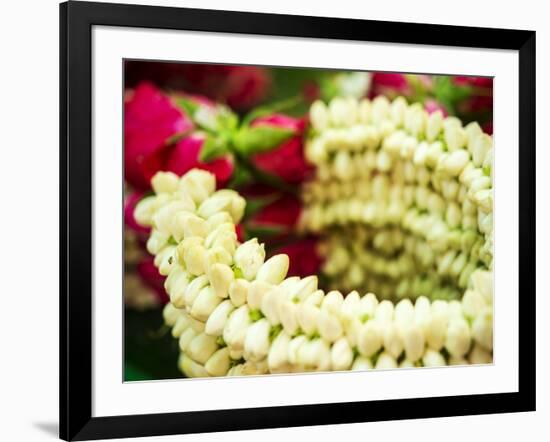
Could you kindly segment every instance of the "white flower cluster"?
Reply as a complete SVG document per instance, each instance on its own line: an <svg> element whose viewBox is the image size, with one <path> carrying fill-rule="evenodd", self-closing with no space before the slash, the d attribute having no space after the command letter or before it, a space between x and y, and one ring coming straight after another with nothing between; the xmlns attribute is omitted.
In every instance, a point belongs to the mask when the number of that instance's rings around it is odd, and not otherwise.
<svg viewBox="0 0 550 442"><path fill-rule="evenodd" d="M476 122L465 126L455 117L444 118L440 111L428 114L418 102L409 106L402 96L391 102L382 95L371 101L366 99L336 98L327 105L319 101L313 104L310 111L312 134L306 145L306 157L316 168L316 178L303 186L304 209L300 223L303 230L322 234L327 240L322 250L326 258L325 272L337 287L358 287L392 297L412 297L424 294L437 298L461 297L475 268L492 269L493 255L493 149L491 136L483 133ZM349 235L349 228L354 228L354 235Z"/></svg>
<svg viewBox="0 0 550 442"><path fill-rule="evenodd" d="M161 273L167 276L165 287L171 300L164 310L164 317L181 349L179 367L189 377L398 367L477 363L492 361L492 274L479 269L472 274L463 301L430 301L422 295L414 302L406 298L395 305L370 293L361 297L356 290L344 296L340 291L325 292L318 288L317 276L287 277L289 262L287 255L276 255L265 261L265 248L255 239L240 244L235 233L235 225L243 215L245 201L235 192L228 190L215 191L215 178L207 172L193 169L180 179L175 174L159 172L151 181L156 194L141 201L136 208L135 217L140 224L152 226L152 232L147 245Z"/></svg>

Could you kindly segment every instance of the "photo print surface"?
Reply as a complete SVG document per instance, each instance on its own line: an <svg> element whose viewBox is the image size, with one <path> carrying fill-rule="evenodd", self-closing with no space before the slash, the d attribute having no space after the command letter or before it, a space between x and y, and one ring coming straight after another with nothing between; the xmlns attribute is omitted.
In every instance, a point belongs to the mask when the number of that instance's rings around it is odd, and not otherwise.
<svg viewBox="0 0 550 442"><path fill-rule="evenodd" d="M395 73L126 60L124 66L124 303L124 381L203 377L431 367L493 363L493 78L484 77Z"/></svg>

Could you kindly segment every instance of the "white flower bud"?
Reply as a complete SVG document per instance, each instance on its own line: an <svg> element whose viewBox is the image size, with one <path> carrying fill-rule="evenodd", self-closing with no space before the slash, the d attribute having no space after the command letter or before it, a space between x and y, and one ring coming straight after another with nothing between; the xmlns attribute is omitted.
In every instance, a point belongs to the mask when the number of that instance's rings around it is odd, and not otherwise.
<svg viewBox="0 0 550 442"><path fill-rule="evenodd" d="M326 311L321 311L317 316L317 328L321 337L329 342L333 342L339 339L343 334L343 329L341 324L336 315L329 313Z"/></svg>
<svg viewBox="0 0 550 442"><path fill-rule="evenodd" d="M165 172L159 171L152 177L151 181L151 185L153 190L156 194L165 193L172 193L176 191L178 187L179 181L179 177L175 174L171 172Z"/></svg>
<svg viewBox="0 0 550 442"><path fill-rule="evenodd" d="M491 353L487 351L481 347L477 345L475 345L472 350L469 356L469 360L470 364L490 364L493 362Z"/></svg>
<svg viewBox="0 0 550 442"><path fill-rule="evenodd" d="M247 302L251 310L259 310L262 305L262 301L267 292L268 292L274 287L270 284L262 281L256 280L251 282L249 286Z"/></svg>
<svg viewBox="0 0 550 442"><path fill-rule="evenodd" d="M306 159L310 162L314 164L319 165L323 163L327 160L328 156L327 150L324 142L322 138L314 138L316 139L309 140L306 144L305 151Z"/></svg>
<svg viewBox="0 0 550 442"><path fill-rule="evenodd" d="M234 307L230 300L225 300L218 305L211 314L206 322L205 328L205 332L210 335L215 336L222 336L224 328L228 320L229 315L234 309Z"/></svg>
<svg viewBox="0 0 550 442"><path fill-rule="evenodd" d="M266 282L274 285L278 284L285 279L288 271L289 265L289 257L285 254L279 254L272 257L265 262L259 269L256 276L257 280Z"/></svg>
<svg viewBox="0 0 550 442"><path fill-rule="evenodd" d="M442 113L439 109L429 115L427 120L426 129L426 137L429 142L435 141L439 134L443 128L443 120L444 118Z"/></svg>
<svg viewBox="0 0 550 442"><path fill-rule="evenodd" d="M202 202L197 211L198 215L206 219L221 212L229 212L231 207L232 201L230 195L220 195L219 192L215 192L214 194Z"/></svg>
<svg viewBox="0 0 550 442"><path fill-rule="evenodd" d="M382 335L381 330L379 324L375 321L371 320L362 326L358 337L357 346L360 354L368 358L374 355L382 346Z"/></svg>
<svg viewBox="0 0 550 442"><path fill-rule="evenodd" d="M316 100L311 106L309 112L309 118L311 123L314 128L320 131L324 130L329 126L330 116L327 108L325 104L320 100Z"/></svg>
<svg viewBox="0 0 550 442"><path fill-rule="evenodd" d="M479 191L474 194L473 199L476 204L485 211L489 212L493 210L493 189L485 189Z"/></svg>
<svg viewBox="0 0 550 442"><path fill-rule="evenodd" d="M367 99L363 99L359 101L358 116L360 122L365 124L370 122L371 112L371 108L372 108L370 100Z"/></svg>
<svg viewBox="0 0 550 442"><path fill-rule="evenodd" d="M318 282L317 276L309 276L296 282L288 291L288 298L292 300L302 301L306 299L310 295L317 290Z"/></svg>
<svg viewBox="0 0 550 442"><path fill-rule="evenodd" d="M155 255L160 252L161 249L168 243L169 235L165 233L155 229L153 229L151 234L147 241L146 248L150 254Z"/></svg>
<svg viewBox="0 0 550 442"><path fill-rule="evenodd" d="M170 303L167 303L163 309L163 317L164 321L168 326L173 327L180 315L180 310Z"/></svg>
<svg viewBox="0 0 550 442"><path fill-rule="evenodd" d="M203 288L207 286L208 282L208 279L206 275L201 275L191 280L187 287L185 291L184 298L184 305L190 308L193 304L199 293Z"/></svg>
<svg viewBox="0 0 550 442"><path fill-rule="evenodd" d="M447 365L445 360L441 353L431 349L427 349L423 357L422 358L422 362L424 366L429 367L434 367L443 366Z"/></svg>
<svg viewBox="0 0 550 442"><path fill-rule="evenodd" d="M220 226L228 224L232 226L231 232L232 230L234 233L234 226L232 218L230 214L226 212L220 212L210 216L206 221L206 225L209 236L213 232Z"/></svg>
<svg viewBox="0 0 550 442"><path fill-rule="evenodd" d="M322 310L328 313L335 314L339 312L342 307L344 300L344 296L339 291L333 290L329 292L325 296L321 305Z"/></svg>
<svg viewBox="0 0 550 442"><path fill-rule="evenodd" d="M205 220L187 211L179 211L174 216L173 222L171 226L171 232L176 240L178 242L185 238L191 237L193 236L206 237L208 232Z"/></svg>
<svg viewBox="0 0 550 442"><path fill-rule="evenodd" d="M292 336L296 333L298 329L297 310L297 306L293 302L285 300L280 300L278 303L278 316L284 329L288 334Z"/></svg>
<svg viewBox="0 0 550 442"><path fill-rule="evenodd" d="M308 369L319 371L329 370L331 367L331 360L330 349L326 342L321 339L313 339L315 340L307 341L301 345L297 351L298 363Z"/></svg>
<svg viewBox="0 0 550 442"><path fill-rule="evenodd" d="M320 307L322 302L325 295L323 290L319 289L308 295L304 300L303 298L302 304L307 305L313 306Z"/></svg>
<svg viewBox="0 0 550 442"><path fill-rule="evenodd" d="M376 364L374 368L377 369L390 369L397 368L397 362L395 358L391 355L385 352L383 352L378 356Z"/></svg>
<svg viewBox="0 0 550 442"><path fill-rule="evenodd" d="M180 356L178 363L180 370L188 377L208 377L209 375L203 365L199 364L185 354L183 352Z"/></svg>
<svg viewBox="0 0 550 442"><path fill-rule="evenodd" d="M298 323L300 327L306 335L312 335L317 329L318 319L320 312L319 308L315 306L307 304L299 304L297 308L297 317Z"/></svg>
<svg viewBox="0 0 550 442"><path fill-rule="evenodd" d="M363 356L359 356L357 357L356 357L352 365L352 370L355 371L361 371L373 369L373 367L372 363L370 359Z"/></svg>
<svg viewBox="0 0 550 442"><path fill-rule="evenodd" d="M458 357L452 356L449 358L448 365L453 366L467 365L470 363L463 357Z"/></svg>
<svg viewBox="0 0 550 442"><path fill-rule="evenodd" d="M343 302L341 306L340 314L343 319L347 319L356 318L359 307L360 301L360 297L357 291L352 291L345 297Z"/></svg>
<svg viewBox="0 0 550 442"><path fill-rule="evenodd" d="M226 347L218 350L210 357L204 366L206 370L210 376L225 376L229 370L231 362L229 354L229 349Z"/></svg>
<svg viewBox="0 0 550 442"><path fill-rule="evenodd" d="M177 338L178 337L187 329L191 327L191 325L188 316L180 313L176 320L174 325L171 331L173 337Z"/></svg>
<svg viewBox="0 0 550 442"><path fill-rule="evenodd" d="M243 349L247 329L251 322L249 314L250 311L247 305L245 304L231 313L224 329L223 336L224 341L231 347L236 350Z"/></svg>
<svg viewBox="0 0 550 442"><path fill-rule="evenodd" d="M390 107L390 103L388 99L383 95L379 95L370 103L372 104L371 111L371 119L374 124L379 124L387 118L389 117Z"/></svg>
<svg viewBox="0 0 550 442"><path fill-rule="evenodd" d="M448 324L448 312L446 303L442 301L437 301L432 304L429 326L425 332L426 342L430 348L439 352L445 343ZM436 302L441 302L445 307L445 309L438 309Z"/></svg>
<svg viewBox="0 0 550 442"><path fill-rule="evenodd" d="M158 268L159 273L163 276L167 276L176 263L175 252L176 254L176 246L167 246L157 254L155 258L154 263Z"/></svg>
<svg viewBox="0 0 550 442"><path fill-rule="evenodd" d="M234 274L232 269L228 265L222 264L215 264L210 267L209 273L209 277L210 283L216 295L221 298L227 298L229 294L229 288L234 279Z"/></svg>
<svg viewBox="0 0 550 442"><path fill-rule="evenodd" d="M467 322L463 319L455 317L452 317L449 322L445 344L445 347L452 356L459 357L464 356L469 350L471 341L470 332Z"/></svg>
<svg viewBox="0 0 550 442"><path fill-rule="evenodd" d="M250 284L247 280L243 279L236 279L229 285L229 296L232 303L237 307L239 307L246 303L248 296L249 288Z"/></svg>
<svg viewBox="0 0 550 442"><path fill-rule="evenodd" d="M467 151L460 149L462 150L456 150L448 154L443 154L440 158L437 165L437 169L452 176L458 176L466 166L469 161L469 154Z"/></svg>
<svg viewBox="0 0 550 442"><path fill-rule="evenodd" d="M190 314L195 318L201 321L205 322L218 305L222 302L222 299L215 294L211 286L205 286L199 293L193 303L191 309Z"/></svg>
<svg viewBox="0 0 550 442"><path fill-rule="evenodd" d="M335 126L346 126L350 125L355 124L357 117L357 109L354 100L350 100L339 97L334 97L329 104L329 110L331 123Z"/></svg>
<svg viewBox="0 0 550 442"><path fill-rule="evenodd" d="M268 355L268 365L271 372L277 371L286 368L288 365L289 343L290 345L291 338L288 334L283 331L281 331L276 337L273 341Z"/></svg>
<svg viewBox="0 0 550 442"><path fill-rule="evenodd" d="M467 140L467 136L466 133L462 127L453 125L445 127L444 134L444 138L447 145L449 151L453 152L463 148L466 144Z"/></svg>
<svg viewBox="0 0 550 442"><path fill-rule="evenodd" d="M186 353L195 361L199 363L204 365L208 360L214 353L218 348L216 341L216 337L202 333L193 338L189 344L186 349Z"/></svg>
<svg viewBox="0 0 550 442"><path fill-rule="evenodd" d="M253 323L247 330L244 345L245 354L249 360L254 362L262 360L268 355L270 343L269 337L271 326L267 319L263 318Z"/></svg>
<svg viewBox="0 0 550 442"><path fill-rule="evenodd" d="M279 313L279 303L285 299L285 295L284 291L279 288L281 287L273 287L265 293L261 300L261 311L273 327L280 324Z"/></svg>
<svg viewBox="0 0 550 442"><path fill-rule="evenodd" d="M470 122L470 123L466 125L464 129L465 129L468 141L468 148L472 154L473 156L472 148L471 150L471 145L474 139L479 135L483 134L483 132L481 128L477 122Z"/></svg>
<svg viewBox="0 0 550 442"><path fill-rule="evenodd" d="M397 96L391 104L390 112L392 121L398 126L402 125L404 122L405 113L408 107L406 99L401 96Z"/></svg>
<svg viewBox="0 0 550 442"><path fill-rule="evenodd" d="M348 340L345 338L340 338L332 345L331 350L331 365L333 370L338 371L349 370L352 364L353 360L353 351L350 346Z"/></svg>
<svg viewBox="0 0 550 442"><path fill-rule="evenodd" d="M205 257L205 271L209 272L212 267L216 264L224 264L229 266L233 263L233 258L224 247L220 246L215 246L207 250Z"/></svg>
<svg viewBox="0 0 550 442"><path fill-rule="evenodd" d="M205 274L206 267L205 269L207 251L206 251L205 247L199 244L195 244L183 250L183 259L186 268L189 273L196 276Z"/></svg>
<svg viewBox="0 0 550 442"><path fill-rule="evenodd" d="M466 290L463 296L462 301L462 308L465 315L471 318L475 318L483 309L486 305L486 301L481 294L474 290Z"/></svg>
<svg viewBox="0 0 550 442"><path fill-rule="evenodd" d="M476 270L471 276L472 287L479 293L482 295L487 303L492 305L493 299L493 273L488 271L482 270Z"/></svg>
<svg viewBox="0 0 550 442"><path fill-rule="evenodd" d="M415 324L403 325L399 324L399 329L403 343L404 348L407 359L412 361L416 361L421 358L424 352L425 344L425 339L421 327Z"/></svg>
<svg viewBox="0 0 550 442"><path fill-rule="evenodd" d="M413 103L407 110L405 114L405 128L413 135L418 137L418 136L422 135L425 129L427 120L427 114L420 103Z"/></svg>
<svg viewBox="0 0 550 442"><path fill-rule="evenodd" d="M401 327L414 323L415 315L415 310L413 305L409 298L403 299L396 304L394 315L396 324Z"/></svg>
<svg viewBox="0 0 550 442"><path fill-rule="evenodd" d="M366 321L375 317L375 313L378 306L378 301L375 295L370 292L361 298L359 306L359 316L362 321Z"/></svg>
<svg viewBox="0 0 550 442"><path fill-rule="evenodd" d="M238 224L244 215L244 211L246 206L246 202L244 198L238 194L235 190L229 189L222 189L215 193L220 195L220 197L230 197L231 204L229 208L229 212L231 215L234 223Z"/></svg>
<svg viewBox="0 0 550 442"><path fill-rule="evenodd" d="M383 341L384 347L386 352L394 358L398 358L401 354L403 350L403 344L399 333L397 328L395 324L388 322L382 327L383 333Z"/></svg>
<svg viewBox="0 0 550 442"><path fill-rule="evenodd" d="M157 199L155 196L150 196L142 199L138 202L134 210L134 218L140 225L145 226L150 226L152 223L153 216L155 212Z"/></svg>
<svg viewBox="0 0 550 442"><path fill-rule="evenodd" d="M375 321L381 324L385 324L393 320L394 312L394 307L391 302L387 300L382 300L378 305L375 312Z"/></svg>
<svg viewBox="0 0 550 442"><path fill-rule="evenodd" d="M468 148L472 155L473 164L477 167L483 166L484 161L486 157L487 153L492 147L492 137L484 133L480 133L469 141Z"/></svg>
<svg viewBox="0 0 550 442"><path fill-rule="evenodd" d="M198 334L199 333L192 329L194 328L188 327L187 329L183 330L181 334L179 336L178 343L179 347L182 352L186 351L190 343ZM172 335L177 338L178 337L173 331Z"/></svg>
<svg viewBox="0 0 550 442"><path fill-rule="evenodd" d="M482 347L487 351L491 351L493 348L493 315L491 307L485 307L476 317L473 322L472 327L472 334L475 341Z"/></svg>
<svg viewBox="0 0 550 442"><path fill-rule="evenodd" d="M169 295L171 304L178 308L182 308L185 307L185 298L184 298L187 287L190 281L190 275L178 266L174 269L173 269L170 275L165 282L165 286L166 290Z"/></svg>
<svg viewBox="0 0 550 442"><path fill-rule="evenodd" d="M399 364L399 368L415 368L415 363L407 359L405 359Z"/></svg>
<svg viewBox="0 0 550 442"><path fill-rule="evenodd" d="M240 245L235 252L234 258L236 266L242 271L244 278L250 281L254 279L260 267L264 264L265 252L264 244L259 244L257 239L255 238Z"/></svg>
<svg viewBox="0 0 550 442"><path fill-rule="evenodd" d="M349 153L343 150L341 150L336 153L333 164L333 172L336 177L343 181L347 181L354 178L353 171L353 165Z"/></svg>
<svg viewBox="0 0 550 442"><path fill-rule="evenodd" d="M215 176L209 172L198 169L193 169L180 178L179 189L185 192L195 203L200 204L214 192L216 184Z"/></svg>
<svg viewBox="0 0 550 442"><path fill-rule="evenodd" d="M457 228L460 224L462 219L462 212L458 204L454 202L447 203L446 217L446 221L448 225L451 229Z"/></svg>
<svg viewBox="0 0 550 442"><path fill-rule="evenodd" d="M288 345L288 361L293 365L298 365L298 353L301 346L305 344L308 340L305 335L300 335L292 339L291 339Z"/></svg>

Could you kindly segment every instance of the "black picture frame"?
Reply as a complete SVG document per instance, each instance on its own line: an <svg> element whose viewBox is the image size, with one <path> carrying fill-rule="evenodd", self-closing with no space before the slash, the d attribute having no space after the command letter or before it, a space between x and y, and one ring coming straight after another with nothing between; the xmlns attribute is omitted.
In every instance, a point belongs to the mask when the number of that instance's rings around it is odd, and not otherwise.
<svg viewBox="0 0 550 442"><path fill-rule="evenodd" d="M60 435L64 440L81 440L282 427L527 411L535 411L535 68L535 31L530 31L361 20L236 12L69 1L60 5ZM249 34L451 46L516 50L519 54L519 269L519 291L523 293L519 300L519 392L506 393L293 406L102 417L92 417L92 141L91 30L93 25L204 31Z"/></svg>

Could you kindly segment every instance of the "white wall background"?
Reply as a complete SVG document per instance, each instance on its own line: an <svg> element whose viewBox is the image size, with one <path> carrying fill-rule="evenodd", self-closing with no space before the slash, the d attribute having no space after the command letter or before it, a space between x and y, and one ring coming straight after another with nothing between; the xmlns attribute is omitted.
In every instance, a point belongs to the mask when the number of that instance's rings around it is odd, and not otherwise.
<svg viewBox="0 0 550 442"><path fill-rule="evenodd" d="M1 417L0 440L21 441L53 440L57 437L58 373L58 52L58 2L54 0L28 0L21 2L2 2L0 7L2 19L0 46L0 270L0 408ZM247 0L184 0L144 1L134 0L134 3L153 3L161 5L283 13L495 27L533 29L537 31L537 185L538 189L537 202L537 293L525 293L521 296L537 296L538 412L530 413L315 427L184 436L187 441L254 441L260 438L265 441L306 439L313 440L347 439L453 441L492 439L497 440L513 440L536 434L534 441L547 438L550 413L549 383L550 356L547 339L550 335L550 327L546 312L550 309L548 280L544 279L550 259L544 246L549 245L550 210L546 198L550 178L543 165L550 163L550 137L547 129L550 112L547 107L550 89L550 31L545 3L537 0L524 0L512 8L501 2L466 0L459 2L394 0L390 2L362 2L355 0L341 0L322 3L317 0L262 2ZM179 440L181 436L145 439L148 440Z"/></svg>

